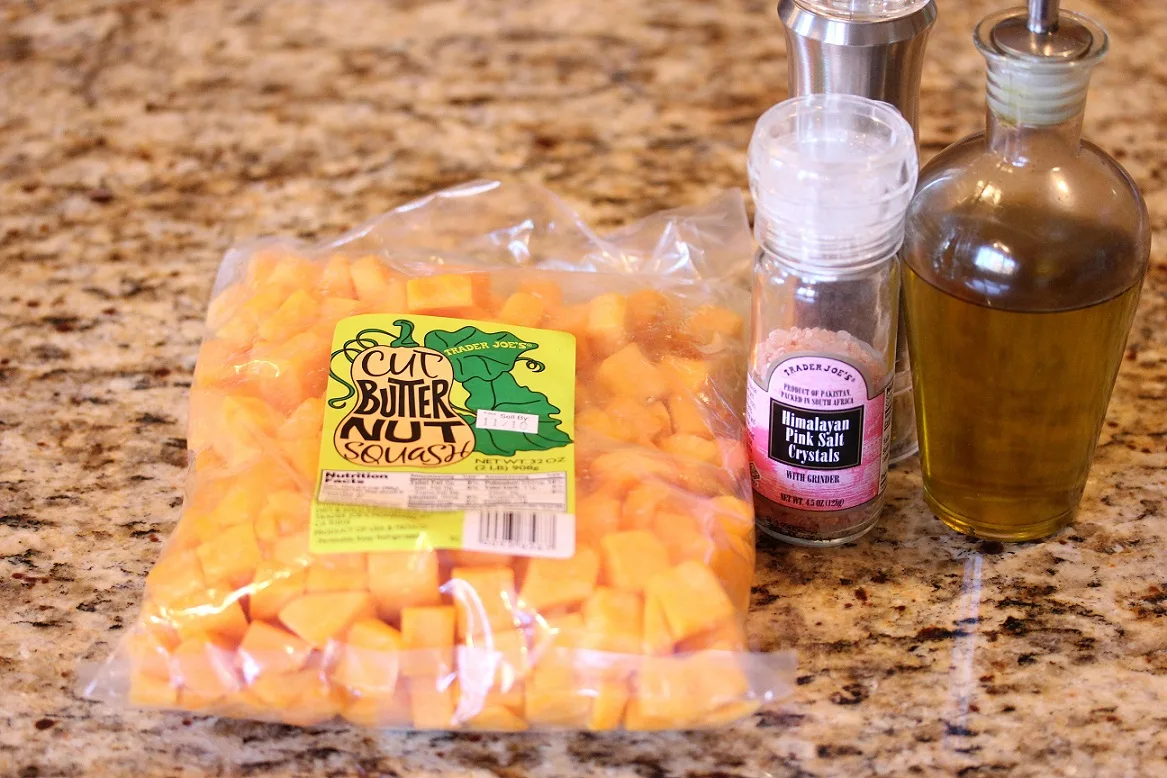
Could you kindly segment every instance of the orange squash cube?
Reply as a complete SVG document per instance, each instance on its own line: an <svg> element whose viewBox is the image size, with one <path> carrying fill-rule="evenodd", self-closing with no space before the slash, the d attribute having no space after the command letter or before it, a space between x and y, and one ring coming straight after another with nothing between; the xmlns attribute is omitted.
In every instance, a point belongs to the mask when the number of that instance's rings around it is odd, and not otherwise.
<svg viewBox="0 0 1167 778"><path fill-rule="evenodd" d="M634 399L642 404L647 404L668 394L669 387L666 377L658 367L648 359L637 343L630 343L606 358L596 370L595 379L599 387L612 396L624 396Z"/></svg>
<svg viewBox="0 0 1167 778"><path fill-rule="evenodd" d="M676 433L710 439L714 437L712 426L703 406L693 395L674 393L667 398L667 407L672 431Z"/></svg>
<svg viewBox="0 0 1167 778"><path fill-rule="evenodd" d="M243 278L249 286L260 288L265 285L275 267L287 253L286 247L272 247L259 248L250 258Z"/></svg>
<svg viewBox="0 0 1167 778"><path fill-rule="evenodd" d="M318 672L313 672L314 682L308 686L286 707L279 710L280 720L287 724L303 727L314 726L327 722L339 715L345 706L342 692L328 683L327 679L320 676Z"/></svg>
<svg viewBox="0 0 1167 778"><path fill-rule="evenodd" d="M700 707L700 701L695 699L693 693L694 684L688 676L690 671L684 658L676 657L652 656L643 660L636 678L636 691L632 703L635 707L636 723L628 722L630 729L682 729L687 727Z"/></svg>
<svg viewBox="0 0 1167 778"><path fill-rule="evenodd" d="M671 535L661 534L667 539L666 546L669 551L670 560L676 565L686 561L696 561L712 565L717 551L717 546L714 540L707 535L699 531L681 531ZM663 520L661 526L669 522L669 517L663 514L658 516L658 520Z"/></svg>
<svg viewBox="0 0 1167 778"><path fill-rule="evenodd" d="M578 498L576 506L576 539L578 544L592 546L600 543L603 538L620 529L622 505L619 499L611 494L600 491Z"/></svg>
<svg viewBox="0 0 1167 778"><path fill-rule="evenodd" d="M649 597L655 597L662 610L672 636L677 640L683 640L705 631L734 615L735 611L732 603L710 568L706 565L696 561L687 561L656 575L650 581L646 590Z"/></svg>
<svg viewBox="0 0 1167 778"><path fill-rule="evenodd" d="M306 529L289 535L282 536L272 544L268 554L271 560L293 568L306 568L315 558L310 549L310 532Z"/></svg>
<svg viewBox="0 0 1167 778"><path fill-rule="evenodd" d="M621 527L628 529L651 529L654 525L654 520L660 508L672 502L675 490L665 484L650 481L633 487L627 494L622 508Z"/></svg>
<svg viewBox="0 0 1167 778"><path fill-rule="evenodd" d="M173 686L168 678L160 678L138 671L136 667L130 678L128 700L132 706L147 708L171 708L177 705L179 693L177 688Z"/></svg>
<svg viewBox="0 0 1167 778"><path fill-rule="evenodd" d="M381 313L405 313L406 306L405 284L386 269L379 258L368 254L353 261L350 268L350 272L357 298L368 306L370 311Z"/></svg>
<svg viewBox="0 0 1167 778"><path fill-rule="evenodd" d="M623 654L638 654L641 650L643 639L643 605L640 595L634 592L599 586L583 605L583 615L589 648Z"/></svg>
<svg viewBox="0 0 1167 778"><path fill-rule="evenodd" d="M302 439L283 441L281 447L283 456L304 485L312 489L316 477L320 451L319 440L303 438Z"/></svg>
<svg viewBox="0 0 1167 778"><path fill-rule="evenodd" d="M727 495L722 495L712 499L710 503L719 524L725 532L736 537L749 539L753 538L755 523L754 510L751 504L739 498Z"/></svg>
<svg viewBox="0 0 1167 778"><path fill-rule="evenodd" d="M647 450L643 447L617 449L600 454L592 462L590 468L591 475L601 484L601 488L618 493L622 493L654 479L670 482L680 479L684 474L678 472L675 464L667 456Z"/></svg>
<svg viewBox="0 0 1167 778"><path fill-rule="evenodd" d="M207 585L197 551L164 552L148 575L145 586L147 594L155 601L164 605L180 597L205 590Z"/></svg>
<svg viewBox="0 0 1167 778"><path fill-rule="evenodd" d="M240 690L242 684L235 668L235 654L230 644L218 638L202 636L195 636L185 640L175 648L173 655L173 668L183 689L205 697L215 699Z"/></svg>
<svg viewBox="0 0 1167 778"><path fill-rule="evenodd" d="M362 727L384 729L408 728L412 721L412 711L408 685L402 683L390 695L364 696L352 699L342 712L343 718Z"/></svg>
<svg viewBox="0 0 1167 778"><path fill-rule="evenodd" d="M211 536L202 538L203 542L214 540L224 529L252 522L260 513L265 504L267 496L263 490L257 489L249 471L225 482L231 484L213 509L210 523L216 530Z"/></svg>
<svg viewBox="0 0 1167 778"><path fill-rule="evenodd" d="M281 287L298 290L304 290L313 289L318 285L322 269L318 264L299 255L288 253L283 256L272 268L265 281L264 287Z"/></svg>
<svg viewBox="0 0 1167 778"><path fill-rule="evenodd" d="M263 621L252 621L239 646L239 665L244 678L251 681L263 674L293 672L303 667L312 652L312 646L303 640L287 631Z"/></svg>
<svg viewBox="0 0 1167 778"><path fill-rule="evenodd" d="M250 582L261 559L261 554L253 524L248 521L222 530L217 537L204 543L198 547L197 551L204 574L209 585L222 584L231 588L238 588Z"/></svg>
<svg viewBox="0 0 1167 778"><path fill-rule="evenodd" d="M169 679L171 674L170 655L177 642L172 636L143 626L135 630L127 639L126 648L135 673L159 679Z"/></svg>
<svg viewBox="0 0 1167 778"><path fill-rule="evenodd" d="M705 360L698 358L691 358L674 355L664 355L661 360L659 366L669 385L672 393L694 396L700 395L706 388L710 378L708 365Z"/></svg>
<svg viewBox="0 0 1167 778"><path fill-rule="evenodd" d="M301 289L291 293L272 316L260 322L258 333L263 340L281 341L313 327L320 317L320 303L308 292Z"/></svg>
<svg viewBox="0 0 1167 778"><path fill-rule="evenodd" d="M703 651L724 651L728 652L743 651L747 649L746 634L740 621L736 616L726 620L706 631L680 642L675 649L680 653L687 653Z"/></svg>
<svg viewBox="0 0 1167 778"><path fill-rule="evenodd" d="M627 320L634 339L641 342L651 342L665 339L675 327L673 304L670 297L655 289L640 289L627 297Z"/></svg>
<svg viewBox="0 0 1167 778"><path fill-rule="evenodd" d="M453 658L457 615L456 608L449 606L404 607L401 612L402 653L400 671L406 677L442 677L449 673L454 666Z"/></svg>
<svg viewBox="0 0 1167 778"><path fill-rule="evenodd" d="M397 623L404 608L422 606L440 605L442 600L439 588L439 573L438 554L434 551L392 551L369 553L368 558L369 587L377 603L378 613L383 620Z"/></svg>
<svg viewBox="0 0 1167 778"><path fill-rule="evenodd" d="M319 287L325 297L356 299L356 294L350 269L351 264L347 256L335 254L328 258L323 267Z"/></svg>
<svg viewBox="0 0 1167 778"><path fill-rule="evenodd" d="M717 548L711 556L710 565L736 608L743 613L748 611L750 594L755 564L755 551L752 537L743 538L738 536L729 535L722 538Z"/></svg>
<svg viewBox="0 0 1167 778"><path fill-rule="evenodd" d="M608 356L625 346L629 340L626 319L626 297L616 293L606 293L593 298L588 305L585 332L592 347L600 358Z"/></svg>
<svg viewBox="0 0 1167 778"><path fill-rule="evenodd" d="M406 293L408 310L412 313L428 313L469 309L479 305L484 298L482 282L472 274L444 274L409 279L406 283Z"/></svg>
<svg viewBox="0 0 1167 778"><path fill-rule="evenodd" d="M459 567L451 570L449 587L457 609L457 633L459 637L482 634L488 630L513 628L517 621L517 608L515 596L514 569L503 566Z"/></svg>
<svg viewBox="0 0 1167 778"><path fill-rule="evenodd" d="M682 460L695 460L709 464L718 466L722 464L722 451L717 442L696 435L686 434L674 434L661 441L660 448L667 453ZM678 463L680 467L685 467L684 463Z"/></svg>
<svg viewBox="0 0 1167 778"><path fill-rule="evenodd" d="M333 680L345 686L351 691L363 696L377 696L392 695L397 684L400 665L402 640L399 632L378 619L363 619L354 623L345 637L337 663L332 672Z"/></svg>
<svg viewBox="0 0 1167 778"><path fill-rule="evenodd" d="M254 523L256 537L262 547L269 548L283 537L308 530L310 515L310 499L306 494L290 490L278 490L267 495L266 503L259 511Z"/></svg>
<svg viewBox="0 0 1167 778"><path fill-rule="evenodd" d="M723 345L725 341L740 339L744 330L744 320L736 313L723 307L711 305L703 305L696 310L686 323L686 330L697 346L704 347Z"/></svg>
<svg viewBox="0 0 1167 778"><path fill-rule="evenodd" d="M207 311L206 322L207 328L212 331L218 330L230 321L238 312L240 308L251 296L253 291L243 284L236 283L224 289L210 300Z"/></svg>
<svg viewBox="0 0 1167 778"><path fill-rule="evenodd" d="M327 683L318 666L311 664L297 671L279 674L272 673L258 675L247 688L254 698L276 715L283 711L291 708L299 698L310 694L314 688Z"/></svg>
<svg viewBox="0 0 1167 778"><path fill-rule="evenodd" d="M538 637L537 644L533 652L535 664L539 662L541 657L556 650L585 648L586 644L586 633L582 614L577 611L556 616L541 618L538 623Z"/></svg>
<svg viewBox="0 0 1167 778"><path fill-rule="evenodd" d="M591 700L585 690L581 688L574 671L571 652L559 648L544 657L536 666L527 684L525 699L525 718L531 725L559 727L581 728L585 725L591 709Z"/></svg>
<svg viewBox="0 0 1167 778"><path fill-rule="evenodd" d="M576 413L576 433L594 435L612 440L630 440L626 430L618 426L614 421L604 410L596 408L587 408ZM591 447L598 447L603 444L598 442Z"/></svg>
<svg viewBox="0 0 1167 778"><path fill-rule="evenodd" d="M670 431L671 424L667 410L661 402L653 402L646 405L639 400L626 396L620 396L613 399L605 409L617 432L617 439L644 444L651 444L654 440Z"/></svg>
<svg viewBox="0 0 1167 778"><path fill-rule="evenodd" d="M279 619L286 627L316 648L324 648L330 640L337 639L357 620L375 615L375 604L371 595L365 591L307 593L288 603L279 611Z"/></svg>
<svg viewBox="0 0 1167 778"><path fill-rule="evenodd" d="M618 729L622 722L630 695L626 680L602 680L596 684L586 728L593 731L604 731Z"/></svg>
<svg viewBox="0 0 1167 778"><path fill-rule="evenodd" d="M546 304L541 298L529 293L520 291L509 296L495 315L498 322L529 327L540 327L546 313Z"/></svg>
<svg viewBox="0 0 1167 778"><path fill-rule="evenodd" d="M645 654L654 655L667 655L673 653L676 642L670 631L658 598L653 593L648 592L645 599L644 612L643 650Z"/></svg>
<svg viewBox="0 0 1167 778"><path fill-rule="evenodd" d="M697 652L687 657L683 663L692 687L690 696L695 702L694 708L702 713L715 710L727 705L740 702L748 697L750 685L737 655L731 651L723 650L709 650Z"/></svg>
<svg viewBox="0 0 1167 778"><path fill-rule="evenodd" d="M263 561L257 566L255 578L249 590L249 614L252 619L276 620L284 607L304 593L307 579L307 571L300 567L295 567L272 561Z"/></svg>
<svg viewBox="0 0 1167 778"><path fill-rule="evenodd" d="M612 533L604 537L601 543L605 583L613 587L635 593L643 592L649 580L669 567L669 552L665 545L652 533L642 530L631 530Z"/></svg>
<svg viewBox="0 0 1167 778"><path fill-rule="evenodd" d="M366 554L361 553L320 554L308 565L306 588L306 592L336 592L365 590L369 588L369 577Z"/></svg>
<svg viewBox="0 0 1167 778"><path fill-rule="evenodd" d="M356 299L328 296L321 301L320 319L312 331L331 345L337 323L341 320L362 313L368 305Z"/></svg>
<svg viewBox="0 0 1167 778"><path fill-rule="evenodd" d="M194 372L194 385L201 387L221 387L233 383L237 375L236 367L248 360L246 347L234 342L216 338L204 341L199 350Z"/></svg>
<svg viewBox="0 0 1167 778"><path fill-rule="evenodd" d="M240 640L246 631L248 623L237 593L219 589L210 588L185 595L172 601L165 610L169 622L183 639L207 635L235 644Z"/></svg>
<svg viewBox="0 0 1167 778"><path fill-rule="evenodd" d="M492 706L484 706L482 710L467 721L467 727L474 730L500 732L514 732L523 731L528 728L527 722L520 716L505 706L494 705Z"/></svg>
<svg viewBox="0 0 1167 778"><path fill-rule="evenodd" d="M318 444L321 435L325 408L323 398L319 397L311 397L304 400L300 405L296 407L279 428L276 433L277 438L282 441L305 439L311 439Z"/></svg>
<svg viewBox="0 0 1167 778"><path fill-rule="evenodd" d="M558 607L565 607L580 604L590 596L595 587L599 572L599 555L588 546L578 546L573 557L565 559L534 558L530 561L519 598L525 607L541 612Z"/></svg>
<svg viewBox="0 0 1167 778"><path fill-rule="evenodd" d="M410 699L413 727L420 730L435 729L456 729L457 723L454 716L456 704L454 683L449 679L430 677L417 677L409 679Z"/></svg>
<svg viewBox="0 0 1167 778"><path fill-rule="evenodd" d="M562 289L554 280L535 278L521 282L519 286L519 291L532 295L542 301L547 309L557 308L562 305Z"/></svg>

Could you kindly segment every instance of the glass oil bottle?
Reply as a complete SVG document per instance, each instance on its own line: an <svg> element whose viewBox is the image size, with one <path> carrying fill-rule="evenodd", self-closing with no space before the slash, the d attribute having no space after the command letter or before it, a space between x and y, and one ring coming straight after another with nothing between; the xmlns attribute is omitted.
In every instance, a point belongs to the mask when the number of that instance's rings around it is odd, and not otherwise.
<svg viewBox="0 0 1167 778"><path fill-rule="evenodd" d="M949 147L925 167L908 214L904 281L925 498L940 520L959 532L1002 541L1024 541L1046 537L1071 521L1082 496L1096 442L1132 321L1149 254L1149 218L1135 183L1110 156L1080 136L1090 72L1107 51L1107 35L1099 25L1080 15L1058 11L1056 2L1033 0L1029 14L1019 10L990 15L976 28L975 43L988 61L988 128Z"/></svg>

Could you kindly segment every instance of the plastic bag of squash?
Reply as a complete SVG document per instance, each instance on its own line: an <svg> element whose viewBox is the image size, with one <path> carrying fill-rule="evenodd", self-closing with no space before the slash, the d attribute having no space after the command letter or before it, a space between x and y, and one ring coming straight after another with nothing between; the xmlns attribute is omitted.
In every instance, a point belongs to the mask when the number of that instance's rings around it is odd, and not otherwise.
<svg viewBox="0 0 1167 778"><path fill-rule="evenodd" d="M181 521L147 579L141 615L113 657L85 685L86 694L140 706L313 725L339 717L363 726L411 729L677 729L718 725L742 718L789 688L793 655L749 653L744 628L754 564L754 528L739 398L745 361L742 317L752 246L740 197L732 192L699 209L664 212L602 239L543 189L480 181L412 202L325 246L264 242L228 252L215 287L191 390L188 439L192 460Z"/></svg>

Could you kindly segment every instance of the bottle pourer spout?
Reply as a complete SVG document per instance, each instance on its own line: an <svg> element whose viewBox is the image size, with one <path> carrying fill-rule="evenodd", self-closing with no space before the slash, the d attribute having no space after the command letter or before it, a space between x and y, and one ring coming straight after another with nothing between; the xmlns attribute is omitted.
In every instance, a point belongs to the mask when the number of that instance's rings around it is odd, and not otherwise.
<svg viewBox="0 0 1167 778"><path fill-rule="evenodd" d="M1059 17L1059 0L1028 0L1028 16L1027 27L1034 35L1043 35L1057 30Z"/></svg>

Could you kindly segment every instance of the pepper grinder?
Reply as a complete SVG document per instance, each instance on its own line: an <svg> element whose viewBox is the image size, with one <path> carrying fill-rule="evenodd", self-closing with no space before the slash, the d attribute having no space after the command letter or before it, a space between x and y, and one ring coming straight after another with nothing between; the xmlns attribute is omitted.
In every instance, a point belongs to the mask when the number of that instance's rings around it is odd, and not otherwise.
<svg viewBox="0 0 1167 778"><path fill-rule="evenodd" d="M788 82L790 97L821 93L846 93L891 103L907 119L917 140L919 90L927 37L938 13L935 0L780 0L777 12L785 28L788 58ZM905 329L899 328L893 389L893 429L889 460L893 464L915 454L918 449L909 357Z"/></svg>

